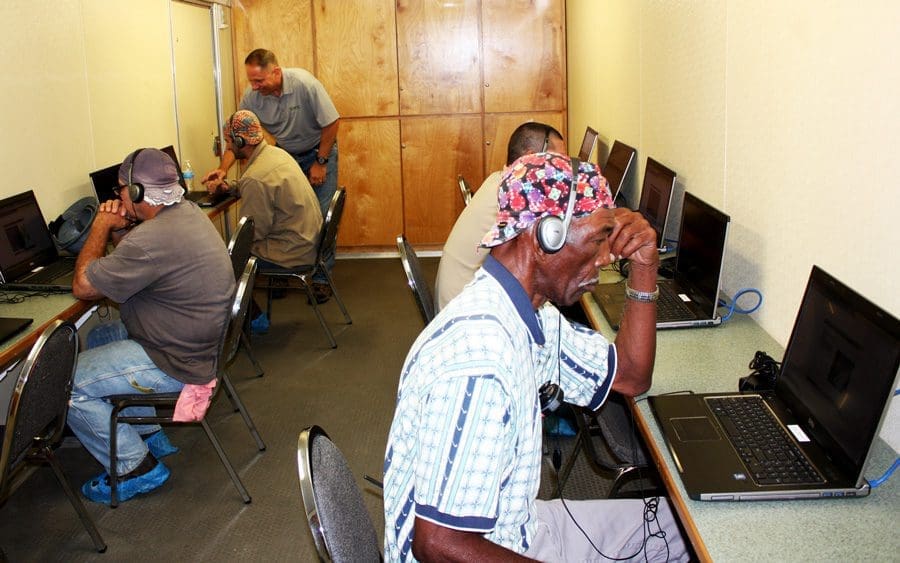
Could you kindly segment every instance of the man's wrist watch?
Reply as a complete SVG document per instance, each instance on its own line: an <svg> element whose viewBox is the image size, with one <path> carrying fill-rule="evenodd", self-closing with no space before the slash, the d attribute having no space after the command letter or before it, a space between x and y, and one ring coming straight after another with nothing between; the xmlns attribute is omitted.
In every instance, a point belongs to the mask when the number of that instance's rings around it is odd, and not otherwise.
<svg viewBox="0 0 900 563"><path fill-rule="evenodd" d="M653 292L646 292L633 289L625 282L625 288L626 298L631 300L648 303L657 301L659 296L659 289L658 285Z"/></svg>
<svg viewBox="0 0 900 563"><path fill-rule="evenodd" d="M324 165L328 163L329 159L328 157L324 157L316 155L316 162L321 165Z"/></svg>

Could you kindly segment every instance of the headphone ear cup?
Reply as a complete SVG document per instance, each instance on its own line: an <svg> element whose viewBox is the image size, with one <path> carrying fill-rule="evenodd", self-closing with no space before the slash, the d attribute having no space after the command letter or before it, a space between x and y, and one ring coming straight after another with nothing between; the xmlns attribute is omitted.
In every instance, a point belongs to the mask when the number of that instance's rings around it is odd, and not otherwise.
<svg viewBox="0 0 900 563"><path fill-rule="evenodd" d="M239 149L243 148L246 144L246 142L244 138L240 136L232 134L231 135L232 141L235 147Z"/></svg>
<svg viewBox="0 0 900 563"><path fill-rule="evenodd" d="M548 254L553 254L559 252L565 244L565 234L564 221L558 217L554 216L546 216L540 220L536 230L536 235L540 246L543 251Z"/></svg>
<svg viewBox="0 0 900 563"><path fill-rule="evenodd" d="M138 183L132 183L127 186L128 193L131 200L133 204L141 203L143 199L144 195L144 188L142 184Z"/></svg>

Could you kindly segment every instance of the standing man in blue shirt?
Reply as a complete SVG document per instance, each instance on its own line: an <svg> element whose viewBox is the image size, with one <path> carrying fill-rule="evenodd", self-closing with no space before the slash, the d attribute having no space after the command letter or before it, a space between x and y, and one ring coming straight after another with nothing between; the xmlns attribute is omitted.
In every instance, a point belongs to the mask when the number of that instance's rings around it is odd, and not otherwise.
<svg viewBox="0 0 900 563"><path fill-rule="evenodd" d="M298 68L281 68L274 53L265 49L255 49L244 59L249 85L238 107L255 113L265 130L266 141L285 150L295 159L313 187L320 205L322 216L326 217L330 204L338 185L338 162L337 139L340 117L324 86L308 71ZM205 185L216 185L223 179L236 159L232 150L225 150L219 167L205 175L202 180ZM318 302L323 303L331 297L331 289L323 275L314 279L313 290ZM333 255L325 258L329 272L333 269L334 259Z"/></svg>

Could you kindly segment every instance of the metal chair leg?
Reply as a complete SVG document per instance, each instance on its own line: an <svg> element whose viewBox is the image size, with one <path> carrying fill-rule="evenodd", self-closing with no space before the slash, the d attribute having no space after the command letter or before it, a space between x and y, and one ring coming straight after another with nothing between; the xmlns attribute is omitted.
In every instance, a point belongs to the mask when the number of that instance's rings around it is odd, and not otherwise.
<svg viewBox="0 0 900 563"><path fill-rule="evenodd" d="M319 309L318 304L312 289L312 284L304 281L304 287L313 309L329 341L331 348L336 348L337 344L332 333Z"/></svg>
<svg viewBox="0 0 900 563"><path fill-rule="evenodd" d="M103 553L107 550L107 546L79 497L75 494L58 461L55 457L50 447L43 446L42 450L42 454L52 469L56 477L73 507L76 511L84 527L90 535L96 549L99 553Z"/></svg>
<svg viewBox="0 0 900 563"><path fill-rule="evenodd" d="M223 372L222 379L226 391L229 395L233 403L237 408L256 443L259 451L264 451L266 447L254 423L242 403L227 374Z"/></svg>
<svg viewBox="0 0 900 563"><path fill-rule="evenodd" d="M319 269L325 276L334 298L335 298L347 324L352 324L352 320L343 302L340 297L331 275L323 265Z"/></svg>
<svg viewBox="0 0 900 563"><path fill-rule="evenodd" d="M248 331L244 330L240 336L241 342L241 346L250 361L255 368L257 377L263 377L265 372L255 357L251 345L251 343Z"/></svg>
<svg viewBox="0 0 900 563"><path fill-rule="evenodd" d="M253 501L226 455L218 440L205 418L200 421L200 422L207 436L212 444L230 477L246 505Z"/></svg>

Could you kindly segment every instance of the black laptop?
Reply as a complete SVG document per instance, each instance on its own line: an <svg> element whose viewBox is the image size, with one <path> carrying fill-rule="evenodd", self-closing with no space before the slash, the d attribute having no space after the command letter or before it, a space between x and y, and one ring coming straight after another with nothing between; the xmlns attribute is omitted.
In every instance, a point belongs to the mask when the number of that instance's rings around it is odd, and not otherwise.
<svg viewBox="0 0 900 563"><path fill-rule="evenodd" d="M772 392L651 396L649 400L690 498L700 500L753 500L819 498L866 496L871 490L863 475L875 440L900 377L900 321L814 265L785 353L781 371ZM773 443L748 419L756 417L774 433ZM785 443L777 445L779 435Z"/></svg>
<svg viewBox="0 0 900 563"><path fill-rule="evenodd" d="M56 291L60 292L71 291L74 272L75 258L61 256L58 251L32 190L0 200L0 275L0 291Z"/></svg>
<svg viewBox="0 0 900 563"><path fill-rule="evenodd" d="M685 192L677 253L673 279L658 280L660 295L657 304L657 329L715 326L721 324L721 318L718 314L718 298L730 217L689 192ZM619 329L626 302L623 282L597 285L592 293L606 319L615 330Z"/></svg>
<svg viewBox="0 0 900 563"><path fill-rule="evenodd" d="M0 344L3 344L32 323L34 319L28 318L0 317Z"/></svg>
<svg viewBox="0 0 900 563"><path fill-rule="evenodd" d="M118 175L120 163L90 173L89 175L97 200L101 202L117 198L117 191L119 186ZM179 183L185 191L184 197L202 207L214 207L229 197L227 193L212 195L205 190L189 191L182 172L173 146L169 145L159 149L169 155L175 163L179 178Z"/></svg>
<svg viewBox="0 0 900 563"><path fill-rule="evenodd" d="M589 126L586 129L578 155L578 159L584 162L589 162L597 142L598 136L598 132Z"/></svg>
<svg viewBox="0 0 900 563"><path fill-rule="evenodd" d="M609 187L613 200L615 201L621 189L635 156L635 149L617 140L615 140L611 148L605 165L602 169L602 173L609 183Z"/></svg>

